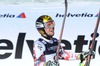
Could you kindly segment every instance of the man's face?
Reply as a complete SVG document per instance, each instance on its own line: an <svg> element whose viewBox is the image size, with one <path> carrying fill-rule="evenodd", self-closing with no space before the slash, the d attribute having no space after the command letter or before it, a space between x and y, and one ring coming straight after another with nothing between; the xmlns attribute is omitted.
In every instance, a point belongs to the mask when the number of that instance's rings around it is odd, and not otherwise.
<svg viewBox="0 0 100 66"><path fill-rule="evenodd" d="M52 28L44 28L44 29L47 34L47 35L52 36L54 35L54 27Z"/></svg>
<svg viewBox="0 0 100 66"><path fill-rule="evenodd" d="M55 25L53 21L49 21L51 22L47 22L45 25L45 28L44 29L47 34L47 35L52 36L54 35L54 27Z"/></svg>

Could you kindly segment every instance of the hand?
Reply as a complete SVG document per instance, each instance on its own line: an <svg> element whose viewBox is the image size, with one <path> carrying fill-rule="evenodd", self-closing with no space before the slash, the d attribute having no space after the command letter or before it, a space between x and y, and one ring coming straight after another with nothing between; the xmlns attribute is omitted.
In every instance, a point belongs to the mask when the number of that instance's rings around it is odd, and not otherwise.
<svg viewBox="0 0 100 66"><path fill-rule="evenodd" d="M59 63L54 61L52 62L53 61L50 61L46 62L45 66L59 66Z"/></svg>
<svg viewBox="0 0 100 66"><path fill-rule="evenodd" d="M89 53L89 51L83 51L79 56L80 61L81 60L85 60L85 57L86 59ZM91 55L90 53L92 60L95 54L94 50L93 52L92 50Z"/></svg>

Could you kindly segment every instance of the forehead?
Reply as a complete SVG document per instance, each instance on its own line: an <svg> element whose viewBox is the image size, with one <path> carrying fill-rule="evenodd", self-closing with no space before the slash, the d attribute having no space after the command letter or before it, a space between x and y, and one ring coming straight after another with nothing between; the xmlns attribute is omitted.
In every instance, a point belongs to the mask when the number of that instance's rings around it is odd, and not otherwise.
<svg viewBox="0 0 100 66"><path fill-rule="evenodd" d="M49 24L53 24L53 21L48 21L50 22L46 22L46 24L51 25Z"/></svg>

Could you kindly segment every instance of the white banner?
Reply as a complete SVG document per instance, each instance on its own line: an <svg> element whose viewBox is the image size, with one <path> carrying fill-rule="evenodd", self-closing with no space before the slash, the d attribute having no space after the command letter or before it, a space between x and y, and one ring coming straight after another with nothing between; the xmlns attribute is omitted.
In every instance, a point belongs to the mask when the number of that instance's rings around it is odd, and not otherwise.
<svg viewBox="0 0 100 66"><path fill-rule="evenodd" d="M35 24L36 19L40 16L43 15L47 15L51 16L54 20L56 24L55 29L55 33L54 37L59 38L60 31L62 22L64 17L64 5L52 5L44 4L46 5L41 5L35 6L37 5L31 6L0 6L0 66L21 66L33 66L34 63L32 55L32 51L33 41L37 40L41 36L36 29ZM65 49L66 50L71 52L78 53L82 51L88 51L89 45L92 40L92 34L93 34L97 19L99 10L100 8L100 3L89 3L88 5L83 3L81 4L80 2L80 5L76 4L69 4L68 7L67 17L63 34L62 41L62 45ZM100 27L99 25L98 31L98 35L96 38L95 48L94 49L96 53L95 55L95 59L91 60L91 65L89 66L98 66L100 65L99 60L100 62L100 40L99 42L100 36ZM64 63L69 66L72 66L74 62L74 66L78 66L78 63L81 61L60 61L61 65L62 66L63 66Z"/></svg>

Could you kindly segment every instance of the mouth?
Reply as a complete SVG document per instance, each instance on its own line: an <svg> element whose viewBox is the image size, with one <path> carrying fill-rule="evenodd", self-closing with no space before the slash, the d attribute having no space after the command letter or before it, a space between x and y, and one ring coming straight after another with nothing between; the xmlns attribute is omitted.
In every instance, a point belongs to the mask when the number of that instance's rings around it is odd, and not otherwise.
<svg viewBox="0 0 100 66"><path fill-rule="evenodd" d="M54 32L54 30L50 30L50 32Z"/></svg>

